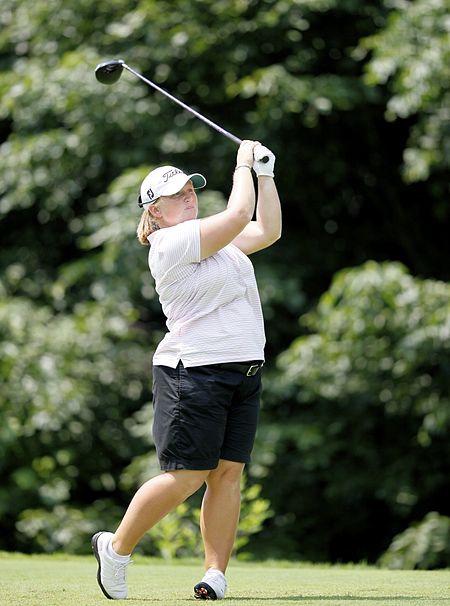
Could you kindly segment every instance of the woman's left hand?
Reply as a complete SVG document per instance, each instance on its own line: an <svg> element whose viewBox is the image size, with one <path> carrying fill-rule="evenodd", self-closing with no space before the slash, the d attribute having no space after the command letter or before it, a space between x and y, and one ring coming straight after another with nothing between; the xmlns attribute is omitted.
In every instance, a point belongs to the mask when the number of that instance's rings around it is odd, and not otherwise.
<svg viewBox="0 0 450 606"><path fill-rule="evenodd" d="M263 176L274 177L275 156L271 150L259 143L257 143L253 150L254 159L253 168L257 176ZM267 162L262 162L262 158L268 158Z"/></svg>

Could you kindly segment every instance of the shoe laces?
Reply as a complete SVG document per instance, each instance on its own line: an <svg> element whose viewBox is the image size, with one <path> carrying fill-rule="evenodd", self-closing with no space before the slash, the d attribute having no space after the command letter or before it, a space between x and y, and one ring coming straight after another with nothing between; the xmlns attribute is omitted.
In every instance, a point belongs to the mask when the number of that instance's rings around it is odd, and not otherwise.
<svg viewBox="0 0 450 606"><path fill-rule="evenodd" d="M134 561L130 560L129 561L120 563L116 563L114 568L115 568L114 574L115 578L121 581L124 581L126 576L127 567L133 563L133 562Z"/></svg>

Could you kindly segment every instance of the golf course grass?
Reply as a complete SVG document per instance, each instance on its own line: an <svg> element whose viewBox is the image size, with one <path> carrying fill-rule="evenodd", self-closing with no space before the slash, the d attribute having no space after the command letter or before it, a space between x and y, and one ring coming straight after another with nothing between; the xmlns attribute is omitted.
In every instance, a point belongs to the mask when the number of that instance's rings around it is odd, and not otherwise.
<svg viewBox="0 0 450 606"><path fill-rule="evenodd" d="M388 571L366 566L325 566L276 562L258 563L244 563L233 560L228 571L229 588L226 601L227 606L263 606L299 604L303 606L373 606L380 605L407 606L450 605L450 570L430 571ZM111 603L102 594L96 583L96 562L94 557L56 556L27 556L18 554L0 553L0 605L8 606L91 606ZM201 561L185 560L170 562L137 556L129 570L129 597L126 606L177 605L199 604L192 596L192 586L201 578L202 566Z"/></svg>

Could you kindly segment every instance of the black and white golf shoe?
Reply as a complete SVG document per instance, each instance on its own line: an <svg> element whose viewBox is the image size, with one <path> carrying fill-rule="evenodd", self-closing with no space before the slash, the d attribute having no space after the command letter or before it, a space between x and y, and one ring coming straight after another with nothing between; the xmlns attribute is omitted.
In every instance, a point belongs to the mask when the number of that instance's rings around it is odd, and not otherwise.
<svg viewBox="0 0 450 606"><path fill-rule="evenodd" d="M127 581L127 568L131 561L130 556L119 556L112 551L111 542L114 533L106 532L98 532L92 538L91 542L93 551L98 563L97 581L104 595L109 599L126 599L128 594Z"/></svg>
<svg viewBox="0 0 450 606"><path fill-rule="evenodd" d="M219 570L210 568L205 574L201 582L200 582L194 586L194 594L195 598L205 600L219 600L224 598L227 587L227 582L224 574Z"/></svg>

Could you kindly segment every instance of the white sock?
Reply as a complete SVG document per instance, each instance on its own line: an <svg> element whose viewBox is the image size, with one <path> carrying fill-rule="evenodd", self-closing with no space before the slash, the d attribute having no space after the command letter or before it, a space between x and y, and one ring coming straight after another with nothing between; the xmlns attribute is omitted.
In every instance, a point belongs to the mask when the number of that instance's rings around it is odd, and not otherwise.
<svg viewBox="0 0 450 606"><path fill-rule="evenodd" d="M108 542L107 547L107 551L109 555L113 558L118 561L125 562L129 560L131 555L131 554L127 555L123 555L117 554L113 548L112 543L112 539Z"/></svg>

